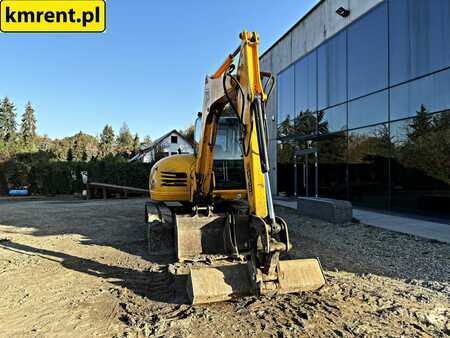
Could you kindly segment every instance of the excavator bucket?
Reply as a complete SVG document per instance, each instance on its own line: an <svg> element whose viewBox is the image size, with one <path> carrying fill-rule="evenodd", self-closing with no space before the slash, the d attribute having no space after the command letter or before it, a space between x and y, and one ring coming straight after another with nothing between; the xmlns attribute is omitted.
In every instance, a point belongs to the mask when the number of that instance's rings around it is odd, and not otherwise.
<svg viewBox="0 0 450 338"><path fill-rule="evenodd" d="M225 301L244 296L262 294L271 292L282 294L316 290L325 284L325 280L320 263L318 259L299 259L293 260L278 261L274 280L260 282L259 286L250 261L246 263L226 263L219 265L220 259L211 267L191 267L187 284L187 293L192 304L202 304ZM195 261L200 255L227 254L224 245L224 224L226 215L220 214L213 214L209 216L173 215L168 208L160 204L148 204L146 213L149 224L148 237L150 254L167 254L173 252L173 242L175 242L175 251L178 261L183 262ZM249 235L243 231L248 227L240 226L236 234L237 238L245 238Z"/></svg>
<svg viewBox="0 0 450 338"><path fill-rule="evenodd" d="M238 297L258 294L258 288L251 274L248 264L237 264L217 267L197 268L191 268L187 285L187 292L192 304L203 304L215 302L226 301ZM325 284L325 280L320 263L318 259L300 259L296 260L279 261L277 271L278 277L275 288L270 292L282 294L317 290ZM262 289L260 293L265 293Z"/></svg>
<svg viewBox="0 0 450 338"><path fill-rule="evenodd" d="M279 284L280 286L278 292L283 294L288 293L292 293L304 291L313 291L318 289L325 284L325 279L319 259L300 259L294 260L280 261L278 270L279 278Z"/></svg>
<svg viewBox="0 0 450 338"><path fill-rule="evenodd" d="M255 292L247 264L237 264L233 265L215 267L197 268L191 268L187 284L187 293L192 304L203 304L224 301L237 297L250 295Z"/></svg>

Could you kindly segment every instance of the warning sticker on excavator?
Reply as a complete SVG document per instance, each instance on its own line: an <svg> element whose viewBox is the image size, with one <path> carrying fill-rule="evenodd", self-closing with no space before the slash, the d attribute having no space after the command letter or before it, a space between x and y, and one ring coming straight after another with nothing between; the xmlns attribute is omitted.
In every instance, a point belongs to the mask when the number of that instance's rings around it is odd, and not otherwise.
<svg viewBox="0 0 450 338"><path fill-rule="evenodd" d="M106 4L104 0L2 0L0 3L0 31L5 32L75 32L79 33L86 32L101 32L105 31L106 25Z"/></svg>

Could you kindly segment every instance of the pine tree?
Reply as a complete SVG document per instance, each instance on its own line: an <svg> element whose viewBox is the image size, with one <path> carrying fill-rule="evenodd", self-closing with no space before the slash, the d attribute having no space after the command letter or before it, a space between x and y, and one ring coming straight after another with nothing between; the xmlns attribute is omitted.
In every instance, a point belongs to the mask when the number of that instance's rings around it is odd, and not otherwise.
<svg viewBox="0 0 450 338"><path fill-rule="evenodd" d="M108 155L113 153L115 135L113 129L110 125L106 125L103 130L100 136L100 145L99 143L101 157L104 157Z"/></svg>
<svg viewBox="0 0 450 338"><path fill-rule="evenodd" d="M4 137L4 130L5 118L5 110L7 110L7 107L9 103L9 100L6 96L0 103L0 137L2 141Z"/></svg>
<svg viewBox="0 0 450 338"><path fill-rule="evenodd" d="M117 139L117 143L119 150L120 153L129 155L132 151L133 145L133 137L129 129L128 125L124 122L121 128Z"/></svg>
<svg viewBox="0 0 450 338"><path fill-rule="evenodd" d="M143 141L144 145L148 146L149 145L152 143L152 140L150 136L148 135L145 136Z"/></svg>
<svg viewBox="0 0 450 338"><path fill-rule="evenodd" d="M408 138L413 141L416 141L420 137L426 134L432 127L432 120L425 106L421 105L420 111L418 111L416 116L409 125L408 130Z"/></svg>
<svg viewBox="0 0 450 338"><path fill-rule="evenodd" d="M75 161L84 161L84 155L86 152L86 145L83 139L83 134L80 130L80 132L74 136L73 149L72 147L73 157Z"/></svg>
<svg viewBox="0 0 450 338"><path fill-rule="evenodd" d="M0 104L0 135L3 140L7 142L14 139L17 131L16 115L15 111L16 109L14 103L10 101L8 97L5 97Z"/></svg>
<svg viewBox="0 0 450 338"><path fill-rule="evenodd" d="M306 112L302 112L294 118L294 127L296 132L301 135L311 135L316 133L317 123L317 119L315 115L309 110L304 111ZM323 113L321 117L322 119L323 117Z"/></svg>
<svg viewBox="0 0 450 338"><path fill-rule="evenodd" d="M291 120L290 120L288 116L286 119L282 121L278 127L278 131L277 129L278 135L280 137L282 137L290 135L294 133L294 131Z"/></svg>
<svg viewBox="0 0 450 338"><path fill-rule="evenodd" d="M450 128L450 114L449 112L445 112L445 113L436 114L434 115L432 121L434 131L435 130L449 130Z"/></svg>
<svg viewBox="0 0 450 338"><path fill-rule="evenodd" d="M45 135L38 137L37 142L37 147L39 151L41 151L46 152L50 150L52 144L52 140L49 138L47 134L43 134ZM57 142L54 143L58 145L59 146L57 143Z"/></svg>
<svg viewBox="0 0 450 338"><path fill-rule="evenodd" d="M138 152L139 154L141 144L140 141L140 139L137 133L136 133L133 140L133 155L137 154Z"/></svg>
<svg viewBox="0 0 450 338"><path fill-rule="evenodd" d="M318 133L319 135L326 134L329 132L329 125L328 121L325 120L325 111L322 110L317 112L317 123Z"/></svg>
<svg viewBox="0 0 450 338"><path fill-rule="evenodd" d="M81 159L83 162L87 162L88 158L88 155L86 150L83 150Z"/></svg>
<svg viewBox="0 0 450 338"><path fill-rule="evenodd" d="M192 125L191 125L183 130L179 130L180 134L182 134L187 141L192 145L196 144L195 143L195 127L193 123Z"/></svg>
<svg viewBox="0 0 450 338"><path fill-rule="evenodd" d="M70 162L74 160L73 149L70 147L67 152L67 161L69 161Z"/></svg>
<svg viewBox="0 0 450 338"><path fill-rule="evenodd" d="M28 145L32 143L35 139L36 135L36 119L34 114L34 110L31 104L31 102L28 102L25 108L25 111L22 116L21 122L21 128L20 132L23 142Z"/></svg>

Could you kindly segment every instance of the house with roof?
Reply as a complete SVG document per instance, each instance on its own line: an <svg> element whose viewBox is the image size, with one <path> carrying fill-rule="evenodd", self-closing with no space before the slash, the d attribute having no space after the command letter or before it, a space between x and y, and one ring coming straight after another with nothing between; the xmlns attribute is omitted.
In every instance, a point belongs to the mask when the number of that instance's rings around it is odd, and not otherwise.
<svg viewBox="0 0 450 338"><path fill-rule="evenodd" d="M179 154L194 154L194 146L180 133L175 129L165 134L150 144L142 146L140 151L133 158L129 160L131 162L136 161L140 161L146 163L150 163L155 161L160 158L174 155Z"/></svg>

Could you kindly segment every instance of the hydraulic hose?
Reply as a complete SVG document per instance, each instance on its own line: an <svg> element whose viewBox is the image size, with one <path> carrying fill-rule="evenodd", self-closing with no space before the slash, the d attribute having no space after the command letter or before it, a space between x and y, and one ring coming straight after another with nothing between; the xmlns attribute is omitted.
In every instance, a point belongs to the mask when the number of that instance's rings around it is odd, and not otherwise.
<svg viewBox="0 0 450 338"><path fill-rule="evenodd" d="M241 85L237 79L231 74L236 67L232 64L225 73L223 77L223 86L224 92L228 102L232 108L239 122L241 135L242 147L243 156L247 157L249 155L251 138L250 137L247 145L245 145L245 139L248 132L244 123L243 118L246 106L245 95ZM242 98L242 104L241 113L239 114L236 106L231 98L228 93L226 86L226 79L229 77L232 82L236 84L237 89ZM253 130L253 123L249 123L251 126L249 131L251 136ZM252 110L250 109L249 114L250 112L250 121L252 122L253 118Z"/></svg>

